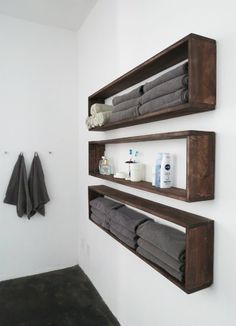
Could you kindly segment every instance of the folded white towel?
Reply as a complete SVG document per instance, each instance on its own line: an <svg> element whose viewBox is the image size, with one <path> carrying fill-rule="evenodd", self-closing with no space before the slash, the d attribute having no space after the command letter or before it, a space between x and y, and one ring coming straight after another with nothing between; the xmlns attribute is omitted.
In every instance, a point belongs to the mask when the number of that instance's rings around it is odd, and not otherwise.
<svg viewBox="0 0 236 326"><path fill-rule="evenodd" d="M90 112L92 116L96 115L97 113L110 111L111 112L113 108L113 106L112 105L108 105L99 103L96 103L92 105L90 109Z"/></svg>

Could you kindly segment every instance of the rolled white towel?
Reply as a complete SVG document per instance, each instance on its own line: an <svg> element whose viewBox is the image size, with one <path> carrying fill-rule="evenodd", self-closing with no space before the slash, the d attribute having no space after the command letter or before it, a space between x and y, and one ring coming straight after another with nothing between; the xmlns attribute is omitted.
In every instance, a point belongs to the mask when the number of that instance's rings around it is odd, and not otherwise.
<svg viewBox="0 0 236 326"><path fill-rule="evenodd" d="M97 121L99 126L102 126L108 122L109 122L111 114L112 114L112 111L107 111L105 112L101 112L96 115Z"/></svg>
<svg viewBox="0 0 236 326"><path fill-rule="evenodd" d="M99 103L96 103L92 105L90 109L90 112L92 116L96 115L97 113L109 111L111 112L113 108L113 106L112 105L108 105Z"/></svg>
<svg viewBox="0 0 236 326"><path fill-rule="evenodd" d="M87 117L85 122L88 129L91 129L92 128L92 124L91 117L92 116Z"/></svg>
<svg viewBox="0 0 236 326"><path fill-rule="evenodd" d="M95 127L99 125L97 117L97 115L95 115L91 117L92 119L92 126Z"/></svg>

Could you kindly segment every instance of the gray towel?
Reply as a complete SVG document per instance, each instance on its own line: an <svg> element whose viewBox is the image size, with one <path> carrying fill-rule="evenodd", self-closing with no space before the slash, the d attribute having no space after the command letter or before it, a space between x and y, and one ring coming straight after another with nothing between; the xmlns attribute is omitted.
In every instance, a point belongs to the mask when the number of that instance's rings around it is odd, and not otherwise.
<svg viewBox="0 0 236 326"><path fill-rule="evenodd" d="M104 228L109 229L110 225L109 218L110 217L99 210L92 207L91 210L92 211L92 215L96 215L94 216L98 218L96 219L100 219L98 220L102 222L98 224L101 224Z"/></svg>
<svg viewBox="0 0 236 326"><path fill-rule="evenodd" d="M178 230L169 226L158 223L151 220L144 223L139 226L136 233L143 239L151 243L155 246L159 248L172 257L180 261L184 261L185 249L185 233Z"/></svg>
<svg viewBox="0 0 236 326"><path fill-rule="evenodd" d="M109 213L111 223L119 223L130 231L135 232L137 227L142 223L150 219L146 216L140 213L125 206L122 207L111 211L110 210L110 215Z"/></svg>
<svg viewBox="0 0 236 326"><path fill-rule="evenodd" d="M109 230L110 229L106 227L106 224L103 218L102 220L101 217L96 215L92 213L91 215L91 219L99 225L105 229Z"/></svg>
<svg viewBox="0 0 236 326"><path fill-rule="evenodd" d="M171 275L180 281L182 281L184 276L184 273L179 271L179 272L169 266L159 259L149 253L145 250L140 247L138 247L137 250L138 253L142 256L163 269Z"/></svg>
<svg viewBox="0 0 236 326"><path fill-rule="evenodd" d="M115 96L112 101L113 106L115 106L122 102L139 97L143 94L143 86L140 86L135 89L125 94L119 96Z"/></svg>
<svg viewBox="0 0 236 326"><path fill-rule="evenodd" d="M132 240L126 237L122 234L120 233L115 229L111 227L110 226L110 230L112 234L113 234L123 242L129 246L130 247L134 249L136 248L137 244L136 240Z"/></svg>
<svg viewBox="0 0 236 326"><path fill-rule="evenodd" d="M165 82L176 77L187 73L188 71L188 62L185 62L185 63L163 74L152 81L149 82L144 85L143 90L145 92L149 91L151 89L156 86Z"/></svg>
<svg viewBox="0 0 236 326"><path fill-rule="evenodd" d="M28 218L30 218L38 212L40 214L44 216L45 216L45 204L49 202L49 198L46 187L43 170L42 167L41 162L37 153L35 153L32 163L28 182L29 187L29 191L32 203L32 209L30 213L27 214Z"/></svg>
<svg viewBox="0 0 236 326"><path fill-rule="evenodd" d="M25 163L23 154L20 154L16 163L13 170L7 189L4 201L4 203L15 205L17 210L17 215L21 218L24 214L28 215L31 211L32 209L32 205L29 193Z"/></svg>
<svg viewBox="0 0 236 326"><path fill-rule="evenodd" d="M107 215L109 214L112 209L116 209L124 205L120 203L119 203L107 198L102 197L98 197L90 201L90 205L94 208L95 208L101 212Z"/></svg>
<svg viewBox="0 0 236 326"><path fill-rule="evenodd" d="M139 113L142 115L156 111L163 108L170 107L182 104L188 102L188 90L184 89L181 89L177 91L163 96L162 96L150 101L151 102L147 102L139 107Z"/></svg>
<svg viewBox="0 0 236 326"><path fill-rule="evenodd" d="M141 103L143 104L161 96L163 96L174 92L180 89L187 88L188 86L188 76L186 75L182 75L177 77L158 85L142 95L141 99Z"/></svg>
<svg viewBox="0 0 236 326"><path fill-rule="evenodd" d="M137 242L138 246L154 256L155 257L159 259L172 268L177 271L184 271L184 262L180 262L180 261L175 259L167 254L162 250L148 242L140 238L139 238Z"/></svg>
<svg viewBox="0 0 236 326"><path fill-rule="evenodd" d="M138 116L139 114L138 107L140 106L134 106L136 107L129 108L129 109L117 112L112 112L110 119L110 122L115 122L127 119L133 118Z"/></svg>
<svg viewBox="0 0 236 326"><path fill-rule="evenodd" d="M131 240L137 240L137 236L136 233L130 231L120 224L116 223L113 221L110 222L110 227L114 229L118 232Z"/></svg>
<svg viewBox="0 0 236 326"><path fill-rule="evenodd" d="M114 105L113 113L115 113L129 109L134 107L140 105L141 101L141 97L133 99L131 99L121 103L115 106Z"/></svg>

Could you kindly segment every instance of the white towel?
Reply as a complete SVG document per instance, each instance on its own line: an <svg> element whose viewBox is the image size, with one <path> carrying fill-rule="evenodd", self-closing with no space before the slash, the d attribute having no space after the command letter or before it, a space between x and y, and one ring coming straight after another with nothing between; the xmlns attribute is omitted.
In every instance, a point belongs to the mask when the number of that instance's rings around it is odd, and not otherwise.
<svg viewBox="0 0 236 326"><path fill-rule="evenodd" d="M90 109L90 112L92 116L96 115L96 114L101 112L112 111L113 107L112 105L108 105L99 103L96 103L92 105Z"/></svg>
<svg viewBox="0 0 236 326"><path fill-rule="evenodd" d="M99 126L102 126L108 122L109 122L112 112L110 111L106 111L108 112L101 112L96 115L96 118Z"/></svg>

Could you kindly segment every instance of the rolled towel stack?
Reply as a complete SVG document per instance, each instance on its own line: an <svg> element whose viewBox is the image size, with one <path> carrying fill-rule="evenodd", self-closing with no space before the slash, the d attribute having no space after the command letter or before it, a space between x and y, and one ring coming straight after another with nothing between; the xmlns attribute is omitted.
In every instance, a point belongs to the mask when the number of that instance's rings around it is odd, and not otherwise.
<svg viewBox="0 0 236 326"><path fill-rule="evenodd" d="M91 215L91 219L99 225L108 230L110 229L110 218L109 213L110 215L111 210L115 210L123 206L123 204L119 203L107 198L102 197L98 197L90 201L91 210L92 214Z"/></svg>
<svg viewBox="0 0 236 326"><path fill-rule="evenodd" d="M138 246L136 250L142 256L153 263L157 265L166 271L171 275L180 281L182 281L184 277L185 253L185 233L182 232L174 228L149 220L142 224L137 228L137 235L140 237L137 242Z"/></svg>
<svg viewBox="0 0 236 326"><path fill-rule="evenodd" d="M112 233L123 242L130 247L134 249L137 247L137 237L136 230L138 226L149 219L148 217L140 213L125 206L123 206L115 210L111 210L109 214L110 218L110 232Z"/></svg>
<svg viewBox="0 0 236 326"><path fill-rule="evenodd" d="M112 101L113 107L114 108L110 118L110 122L114 122L135 117L139 115L138 107L140 106L141 96L143 93L143 86L139 86L133 90L123 95L117 96L114 97Z"/></svg>
<svg viewBox="0 0 236 326"><path fill-rule="evenodd" d="M86 118L86 124L88 129L94 128L94 127L98 126L102 126L108 122L109 122L110 118L113 108L113 106L99 103L96 103L92 105L90 109L91 116L90 116Z"/></svg>
<svg viewBox="0 0 236 326"><path fill-rule="evenodd" d="M164 108L179 105L188 102L188 64L187 62L165 73L159 77L152 81L145 84L143 88L144 93L141 98L141 105L139 108L139 112L141 115L156 111L162 108Z"/></svg>

